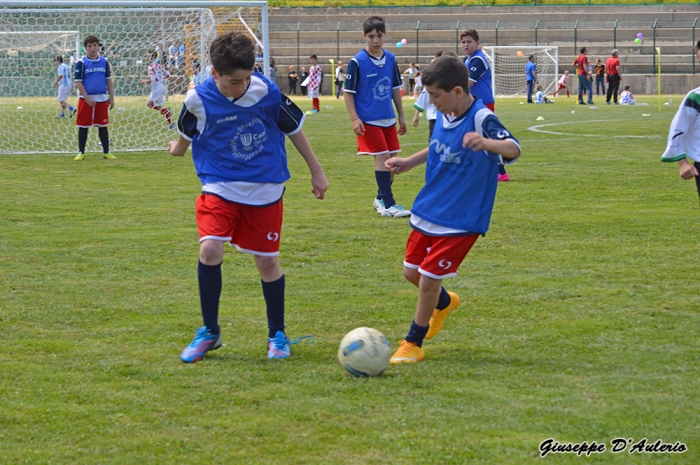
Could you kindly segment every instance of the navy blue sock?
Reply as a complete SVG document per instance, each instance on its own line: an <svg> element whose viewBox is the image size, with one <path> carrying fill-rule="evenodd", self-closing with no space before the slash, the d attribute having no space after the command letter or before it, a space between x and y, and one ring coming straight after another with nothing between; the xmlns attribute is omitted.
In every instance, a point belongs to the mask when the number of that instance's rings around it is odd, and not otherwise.
<svg viewBox="0 0 700 465"><path fill-rule="evenodd" d="M79 152L84 154L85 153L86 145L88 137L88 128L86 128L80 127L78 130L78 134Z"/></svg>
<svg viewBox="0 0 700 465"><path fill-rule="evenodd" d="M103 147L103 153L108 155L109 151L109 138L108 131L107 127L98 127L98 132L102 147Z"/></svg>
<svg viewBox="0 0 700 465"><path fill-rule="evenodd" d="M218 323L218 315L220 296L222 288L222 281L221 264L209 266L204 264L200 261L198 265L198 274L201 310L203 318L204 324L213 334L219 334L220 330Z"/></svg>
<svg viewBox="0 0 700 465"><path fill-rule="evenodd" d="M451 298L450 297L448 293L445 289L445 288L441 286L441 290L438 302L436 307L438 310L442 310L446 308L450 303Z"/></svg>
<svg viewBox="0 0 700 465"><path fill-rule="evenodd" d="M499 164L498 167L498 171L500 175L505 175L507 173L505 168L504 165Z"/></svg>
<svg viewBox="0 0 700 465"><path fill-rule="evenodd" d="M416 344L421 348L424 339L429 329L429 325L423 326L418 325L415 321L413 321L409 332L405 340L409 342L412 342Z"/></svg>
<svg viewBox="0 0 700 465"><path fill-rule="evenodd" d="M275 281L271 282L265 282L261 280L263 294L266 302L269 333L269 337L274 337L277 331L284 332L285 326L284 322L285 312L285 275Z"/></svg>
<svg viewBox="0 0 700 465"><path fill-rule="evenodd" d="M375 176L379 191L381 199L383 200L385 208L389 208L395 205L396 203L394 199L391 187L391 173L387 171L375 171Z"/></svg>

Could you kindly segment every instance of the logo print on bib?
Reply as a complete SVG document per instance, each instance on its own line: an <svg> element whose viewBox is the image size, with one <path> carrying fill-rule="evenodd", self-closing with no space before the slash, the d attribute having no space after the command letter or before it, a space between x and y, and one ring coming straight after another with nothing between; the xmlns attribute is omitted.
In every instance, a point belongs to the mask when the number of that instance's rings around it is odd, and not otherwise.
<svg viewBox="0 0 700 465"><path fill-rule="evenodd" d="M391 83L390 78L385 76L377 81L372 91L373 97L376 100L382 101L390 97L392 92Z"/></svg>
<svg viewBox="0 0 700 465"><path fill-rule="evenodd" d="M237 127L236 132L230 144L234 158L245 161L249 161L263 151L267 139L265 127L261 120L256 117L246 124Z"/></svg>

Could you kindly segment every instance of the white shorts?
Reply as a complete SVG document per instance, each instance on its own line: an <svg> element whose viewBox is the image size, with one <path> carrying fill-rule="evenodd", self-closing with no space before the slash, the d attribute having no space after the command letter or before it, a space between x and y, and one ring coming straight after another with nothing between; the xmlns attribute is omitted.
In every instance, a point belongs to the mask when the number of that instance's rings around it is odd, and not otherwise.
<svg viewBox="0 0 700 465"><path fill-rule="evenodd" d="M163 83L157 82L159 83L152 84L151 91L148 98L148 101L153 102L153 106L162 106L164 103L164 96L165 88Z"/></svg>
<svg viewBox="0 0 700 465"><path fill-rule="evenodd" d="M60 102L67 100L70 94L72 87L68 86L59 86L58 89L58 93L57 100Z"/></svg>
<svg viewBox="0 0 700 465"><path fill-rule="evenodd" d="M307 90L308 98L319 98L319 88L313 89L311 89L310 86Z"/></svg>

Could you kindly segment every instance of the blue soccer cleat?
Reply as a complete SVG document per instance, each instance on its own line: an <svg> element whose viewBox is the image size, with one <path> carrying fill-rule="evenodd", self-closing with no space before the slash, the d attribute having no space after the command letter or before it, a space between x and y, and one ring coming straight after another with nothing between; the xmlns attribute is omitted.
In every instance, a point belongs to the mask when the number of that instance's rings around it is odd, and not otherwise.
<svg viewBox="0 0 700 465"><path fill-rule="evenodd" d="M290 342L286 335L281 331L277 331L274 337L268 339L268 358L273 359L283 359L288 358L291 354L291 345L295 345L304 339L311 339L308 343L314 343L314 335L302 336Z"/></svg>
<svg viewBox="0 0 700 465"><path fill-rule="evenodd" d="M191 363L199 361L203 359L206 352L218 349L222 344L222 339L220 334L212 334L206 326L197 329L196 335L191 343L183 351L180 357L183 362L187 363Z"/></svg>

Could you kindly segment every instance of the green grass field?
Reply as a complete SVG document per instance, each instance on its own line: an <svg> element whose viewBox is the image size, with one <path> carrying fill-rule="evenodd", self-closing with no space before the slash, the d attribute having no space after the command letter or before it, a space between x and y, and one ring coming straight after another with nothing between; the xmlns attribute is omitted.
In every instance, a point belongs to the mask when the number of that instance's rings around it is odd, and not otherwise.
<svg viewBox="0 0 700 465"><path fill-rule="evenodd" d="M513 181L500 184L489 234L476 243L456 278L444 281L463 301L437 338L425 343L426 360L416 365L391 366L381 378L354 379L341 369L335 355L343 334L358 326L376 327L390 339L393 350L407 333L418 292L401 277L408 220L380 218L371 207L375 186L372 161L354 155L355 142L342 101L324 99L321 114L309 116L304 129L330 180L326 201L314 200L304 162L288 144L292 180L287 183L281 260L287 278L287 327L290 337L315 334L316 343L294 345L292 359L277 361L266 360L266 320L259 278L249 255L226 251L221 316L224 346L196 364L184 365L177 357L201 324L196 275L198 245L193 203L200 189L190 158L173 158L167 152L119 153L113 162L93 154L76 163L69 155L5 155L0 157L0 307L2 368L0 372L0 464L393 464L664 463L700 463L700 327L699 262L695 249L700 213L694 183L680 180L676 165L658 162L677 103L658 110L655 97L639 98L650 106L599 106L594 110L561 96L554 105L519 105L520 99L498 100L498 115L524 147L521 161L509 168ZM684 454L612 454L609 449L614 438L686 443ZM609 450L587 458L565 453L539 458L539 444L549 437L561 442L604 442ZM422 184L423 168L399 176L394 185L397 199L408 208ZM425 147L428 129L424 119L402 139L403 156ZM412 100L403 100L410 121Z"/></svg>

